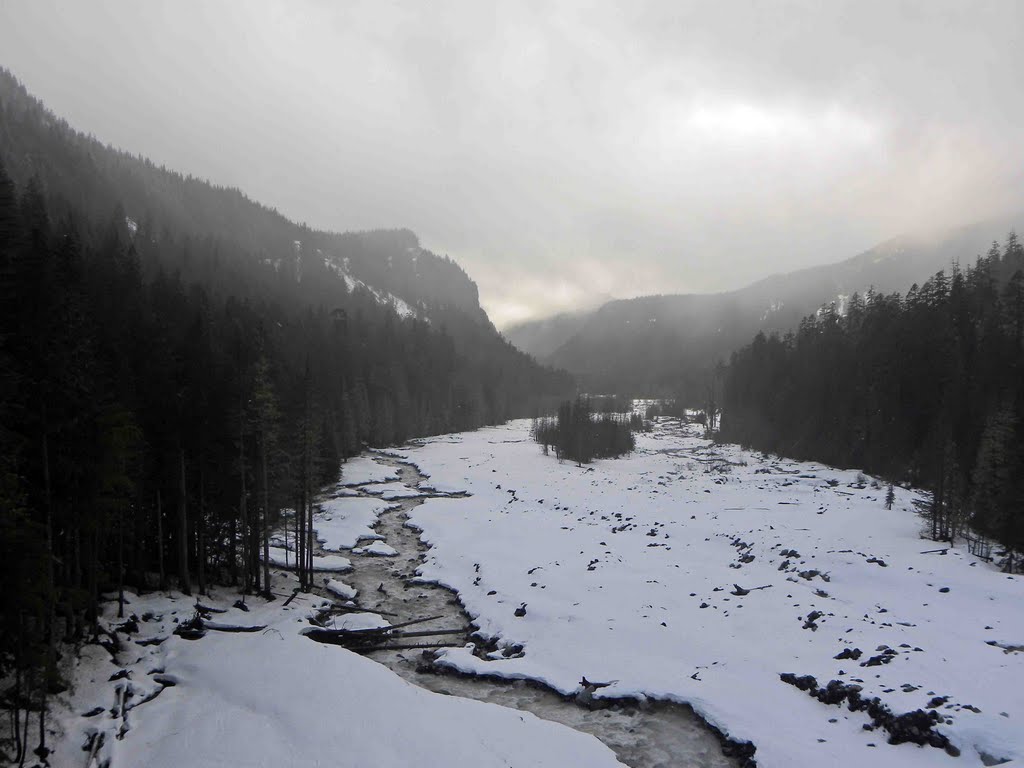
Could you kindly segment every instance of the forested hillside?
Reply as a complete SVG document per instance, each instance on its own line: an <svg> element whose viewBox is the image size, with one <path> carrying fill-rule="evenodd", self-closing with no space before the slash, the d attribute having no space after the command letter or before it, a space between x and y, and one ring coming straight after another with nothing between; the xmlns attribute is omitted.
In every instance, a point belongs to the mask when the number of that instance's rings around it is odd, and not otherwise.
<svg viewBox="0 0 1024 768"><path fill-rule="evenodd" d="M367 444L383 446L418 436L467 429L536 413L573 389L569 376L541 367L499 336L478 304L476 287L456 264L423 249L407 230L340 235L309 230L239 193L177 174L78 134L26 93L10 74L0 70L0 577L0 673L16 669L18 706L35 707L55 681L55 641L82 634L95 616L99 592L129 584L150 587L174 581L186 592L221 580L271 595L266 559L269 532L287 508L304 511L291 522L306 541L313 491L337 474L341 460Z"/></svg>
<svg viewBox="0 0 1024 768"><path fill-rule="evenodd" d="M1008 569L1020 566L1014 555L1024 552L1024 250L1013 233L1002 248L996 244L970 268L940 272L905 295L873 293L852 297L842 315L832 305L803 321L798 330L783 337L761 334L733 356L725 379L721 438L763 450L865 470L932 489L931 535L949 541L972 528L1006 547Z"/></svg>

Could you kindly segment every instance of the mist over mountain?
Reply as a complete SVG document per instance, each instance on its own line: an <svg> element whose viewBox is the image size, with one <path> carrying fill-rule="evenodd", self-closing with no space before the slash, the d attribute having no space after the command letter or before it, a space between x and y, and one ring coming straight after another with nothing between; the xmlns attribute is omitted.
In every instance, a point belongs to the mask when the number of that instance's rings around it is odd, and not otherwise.
<svg viewBox="0 0 1024 768"><path fill-rule="evenodd" d="M840 313L854 292L863 296L870 290L880 293L905 292L915 283L921 283L938 270L949 270L955 261L965 267L1011 230L1024 228L1024 213L1016 216L1003 217L928 236L899 236L844 261L770 276L738 290L714 294L658 295L611 301L590 312L562 314L506 328L503 334L520 348L546 362L565 368L579 377L584 388L596 392L618 392L654 396L689 392L696 394L707 368L726 360L758 331L784 333L795 330L803 318L834 302Z"/></svg>

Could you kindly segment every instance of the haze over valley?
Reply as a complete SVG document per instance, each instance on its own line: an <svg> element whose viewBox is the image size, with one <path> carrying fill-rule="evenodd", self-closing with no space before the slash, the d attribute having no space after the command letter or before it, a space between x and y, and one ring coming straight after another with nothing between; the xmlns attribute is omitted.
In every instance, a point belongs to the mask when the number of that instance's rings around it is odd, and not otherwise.
<svg viewBox="0 0 1024 768"><path fill-rule="evenodd" d="M969 768L1024 765L1024 419L1024 98L1024 6L1016 2L559 2L173 2L0 0L0 768L243 766L761 768Z"/></svg>

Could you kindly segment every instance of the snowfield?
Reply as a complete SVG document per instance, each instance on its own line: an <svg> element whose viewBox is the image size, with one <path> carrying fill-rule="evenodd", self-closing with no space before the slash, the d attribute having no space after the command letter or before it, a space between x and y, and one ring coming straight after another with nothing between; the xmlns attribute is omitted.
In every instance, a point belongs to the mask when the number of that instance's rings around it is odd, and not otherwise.
<svg viewBox="0 0 1024 768"><path fill-rule="evenodd" d="M98 645L86 646L70 672L76 689L58 703L57 721L64 732L51 759L52 766L104 765L153 768L267 766L406 768L410 766L476 766L502 768L511 765L563 767L568 765L619 766L612 752L593 737L519 711L427 691L407 683L384 666L341 648L312 642L301 635L310 614L325 601L313 595L299 595L288 608L251 597L249 613L231 607L235 594L219 590L202 602L228 611L215 616L219 625L267 626L260 631L242 634L212 631L194 642L171 634L177 622L192 617L192 600L181 595L128 596L127 614L139 617L139 631L130 639L119 633L123 646L118 664ZM338 626L356 629L386 624L373 614L357 614L338 621ZM81 747L92 733L105 734L95 762ZM104 624L117 626L116 603L107 603ZM161 640L159 645L141 645L136 641Z"/></svg>
<svg viewBox="0 0 1024 768"><path fill-rule="evenodd" d="M458 646L440 651L438 664L463 673L539 681L566 695L684 702L734 741L750 741L761 768L1024 765L1024 582L964 553L921 538L922 521L912 509L918 493L898 488L892 510L884 508L886 489L860 474L713 445L689 426L663 419L630 457L581 467L541 454L525 422L425 440L388 455L417 465L430 483L403 482L382 451L346 463L342 483L322 495L314 523L324 550L313 557L325 594L343 601L382 601L380 590L404 596L419 545L387 508L405 503L408 523L429 546L417 574L455 590L483 637L497 640L497 652ZM220 589L203 598L207 633L194 641L173 633L194 614L194 600L175 593L129 594L125 620L115 619L116 602L104 602L102 623L109 648L87 644L77 657L67 654L72 689L56 702L53 766L375 766L618 766L614 752L593 737L519 710L428 692L372 660L302 636L327 599L300 592L285 606L296 577L274 568L275 602L250 597L243 612L234 590ZM941 715L936 730L953 748L892 744L865 712L822 703L780 674L859 686L862 697L878 697L896 715L924 708ZM391 612L413 600L409 616L354 612L333 617L329 627L358 631L420 616L422 594L395 600ZM294 553L278 545L269 552L274 566L294 565ZM689 762L667 738L657 760ZM615 745L604 722L590 731ZM434 497L427 487L458 496Z"/></svg>
<svg viewBox="0 0 1024 768"><path fill-rule="evenodd" d="M663 421L650 435L640 435L635 455L582 467L547 456L528 438L529 422L427 440L400 452L431 477L431 484L471 497L429 499L409 518L430 546L421 574L456 590L482 633L525 648L520 658L481 659L468 649L446 650L441 663L465 672L539 680L566 694L579 690L581 678L611 683L595 696L644 696L686 702L733 739L754 742L759 766L972 766L1024 758L1024 583L955 548L942 555L939 544L919 537L923 522L911 509L917 493L897 488L893 510L884 507L885 488L859 482L858 473L761 456L730 446L715 447L690 428ZM933 705L943 718L937 728L963 753L956 759L937 747L888 744L885 730L866 730L867 714L824 704L779 678L782 673L813 675L822 686L834 679L862 686L864 697L878 696L896 714Z"/></svg>

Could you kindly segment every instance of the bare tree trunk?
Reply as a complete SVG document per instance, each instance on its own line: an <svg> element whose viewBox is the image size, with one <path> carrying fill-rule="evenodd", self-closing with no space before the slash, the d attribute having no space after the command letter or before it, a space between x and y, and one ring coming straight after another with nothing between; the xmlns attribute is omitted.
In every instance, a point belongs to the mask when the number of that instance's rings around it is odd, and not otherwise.
<svg viewBox="0 0 1024 768"><path fill-rule="evenodd" d="M239 512L241 533L243 581L243 595L247 593L251 586L247 500L246 475L244 444L244 416L240 400L239 409L239 455L240 477L240 497Z"/></svg>
<svg viewBox="0 0 1024 768"><path fill-rule="evenodd" d="M300 587L304 590L308 588L308 581L306 571L306 540L305 491L304 486L299 495L295 509L297 536L296 554Z"/></svg>
<svg viewBox="0 0 1024 768"><path fill-rule="evenodd" d="M20 745L19 768L23 768L28 752L28 738L30 719L28 706L26 706L25 716L24 720L23 733L20 737ZM26 699L27 701L31 694L32 680L31 669L26 677Z"/></svg>
<svg viewBox="0 0 1024 768"><path fill-rule="evenodd" d="M179 577L181 591L187 595L191 595L191 584L188 561L188 531L186 485L185 456L183 448L180 452L179 518Z"/></svg>
<svg viewBox="0 0 1024 768"><path fill-rule="evenodd" d="M40 755L46 757L45 725L46 697L47 687L56 667L56 588L54 568L53 531L53 513L52 492L48 443L48 436L44 406L43 457L44 480L46 511L46 537L47 610L46 615L47 625L44 630L47 641L47 652L43 672L42 698L40 712Z"/></svg>
<svg viewBox="0 0 1024 768"><path fill-rule="evenodd" d="M45 758L48 752L46 745L45 716L47 707L47 692L48 680L45 670L41 688L41 695L39 717L38 721L39 727L39 743L36 752L39 756Z"/></svg>
<svg viewBox="0 0 1024 768"><path fill-rule="evenodd" d="M308 583L312 586L313 576L313 559L314 541L313 518L313 501L310 489L308 479L305 489L305 505L304 514L308 514L306 527L307 543L306 551L307 555L307 565Z"/></svg>
<svg viewBox="0 0 1024 768"><path fill-rule="evenodd" d="M198 566L197 564L199 593L203 596L207 594L205 574L206 547L205 534L205 519L206 513L205 506L204 483L204 477L202 466L200 466L199 475L199 514L196 522L197 530Z"/></svg>
<svg viewBox="0 0 1024 768"><path fill-rule="evenodd" d="M299 506L302 502L301 493L295 501L295 511L294 528L292 531L295 537L295 576L299 581L299 589L303 589L302 568L302 522L299 518ZM286 539L285 544L285 549L288 550L288 542ZM286 550L285 556L287 559L288 555ZM285 529L288 530L288 525L285 525Z"/></svg>
<svg viewBox="0 0 1024 768"><path fill-rule="evenodd" d="M302 449L301 492L302 502L301 509L296 512L302 516L304 562L303 569L305 575L304 586L307 590L312 587L313 577L312 559L313 555L313 530L311 509L312 501L310 489L311 485L312 451L311 442L312 394L310 361L307 353L305 369L304 390L304 409L302 429Z"/></svg>
<svg viewBox="0 0 1024 768"><path fill-rule="evenodd" d="M118 527L118 551L117 568L118 572L117 576L118 590L118 618L124 618L124 540L123 529L124 525L123 514L123 504L119 502L117 523Z"/></svg>
<svg viewBox="0 0 1024 768"><path fill-rule="evenodd" d="M262 480L263 524L263 590L268 599L271 595L270 569L269 558L270 518L266 446L265 436L261 436L260 445L261 475Z"/></svg>
<svg viewBox="0 0 1024 768"><path fill-rule="evenodd" d="M230 565L229 574L230 572L230 582L232 586L236 586L238 581L237 564L237 541L238 529L236 517L232 515L230 526L230 534L228 552L228 558Z"/></svg>
<svg viewBox="0 0 1024 768"><path fill-rule="evenodd" d="M157 544L159 579L159 588L165 591L167 586L164 559L164 545L163 524L161 491L158 488L156 497L157 525Z"/></svg>
<svg viewBox="0 0 1024 768"><path fill-rule="evenodd" d="M19 764L23 764L24 759L23 755L24 747L21 737L20 716L22 675L20 664L15 663L15 684L13 710L13 732L15 740L15 759ZM23 614L19 614L19 630L23 624ZM23 645L24 641L22 637L19 644ZM23 635L23 631L18 633Z"/></svg>
<svg viewBox="0 0 1024 768"><path fill-rule="evenodd" d="M98 638L99 631L98 586L98 529L94 527L91 532L90 539L88 590L94 640Z"/></svg>

